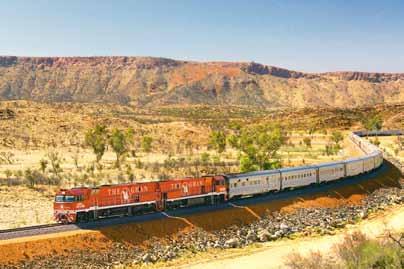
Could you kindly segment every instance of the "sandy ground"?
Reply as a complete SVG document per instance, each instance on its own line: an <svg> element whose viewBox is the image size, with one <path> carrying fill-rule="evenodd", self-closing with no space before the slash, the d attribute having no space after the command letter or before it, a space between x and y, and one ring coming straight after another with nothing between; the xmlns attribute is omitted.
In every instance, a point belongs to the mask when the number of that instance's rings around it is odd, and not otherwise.
<svg viewBox="0 0 404 269"><path fill-rule="evenodd" d="M404 231L404 206L402 205L370 217L369 219L365 220L358 224L350 226L333 236L313 237L291 240L284 240L256 245L242 249L229 250L220 252L203 254L198 257L194 257L186 262L163 268L217 269L244 269L246 268L253 269L284 268L284 264L288 257L293 253L309 254L311 252L320 252L325 253L331 250L332 252L333 245L341 242L347 233L351 233L358 230L373 238L383 235L388 230L398 232Z"/></svg>
<svg viewBox="0 0 404 269"><path fill-rule="evenodd" d="M389 153L394 156L403 163L404 163L404 149L402 150L400 150L398 137L396 136L390 136L388 137L378 137L378 139L380 143L379 147L383 149ZM371 141L375 139L376 138L369 138Z"/></svg>
<svg viewBox="0 0 404 269"><path fill-rule="evenodd" d="M49 223L53 223L53 203L55 188L50 188L47 186L43 186L33 189L23 186L16 186L12 187L0 186L0 229L4 229Z"/></svg>

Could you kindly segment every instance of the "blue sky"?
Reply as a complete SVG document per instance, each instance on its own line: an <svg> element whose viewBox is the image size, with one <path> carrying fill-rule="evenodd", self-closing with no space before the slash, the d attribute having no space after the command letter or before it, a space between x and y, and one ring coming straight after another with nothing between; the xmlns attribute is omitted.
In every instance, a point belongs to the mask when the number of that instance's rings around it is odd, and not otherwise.
<svg viewBox="0 0 404 269"><path fill-rule="evenodd" d="M217 1L203 0L165 0L125 1L81 0L51 1L39 0L33 1L5 0L0 2L0 55L35 56L89 56L108 55L151 56L203 61L251 61L309 72L319 72L343 70L390 72L404 72L404 1L347 1L343 0L325 1L252 0L248 1L228 0Z"/></svg>

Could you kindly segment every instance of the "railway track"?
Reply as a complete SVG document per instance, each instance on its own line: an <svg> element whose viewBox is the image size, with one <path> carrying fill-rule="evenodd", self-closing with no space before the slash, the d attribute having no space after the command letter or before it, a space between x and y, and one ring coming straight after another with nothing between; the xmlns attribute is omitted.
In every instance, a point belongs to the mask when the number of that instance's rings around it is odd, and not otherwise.
<svg viewBox="0 0 404 269"><path fill-rule="evenodd" d="M0 230L0 240L13 239L13 238L26 237L40 235L60 232L73 230L80 229L79 227L74 227L77 225L65 225L57 223L53 223L51 224L39 225L16 228L12 229Z"/></svg>
<svg viewBox="0 0 404 269"><path fill-rule="evenodd" d="M39 229L43 229L55 227L61 226L63 224L54 223L52 224L48 224L32 226L22 227L10 229L0 230L0 234L7 233L21 232L26 231L34 230Z"/></svg>

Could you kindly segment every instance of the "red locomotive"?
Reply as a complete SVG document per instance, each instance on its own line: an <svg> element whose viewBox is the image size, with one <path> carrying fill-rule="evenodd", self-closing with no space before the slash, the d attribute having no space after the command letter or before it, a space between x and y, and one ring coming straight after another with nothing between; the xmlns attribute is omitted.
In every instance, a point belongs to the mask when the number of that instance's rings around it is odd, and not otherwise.
<svg viewBox="0 0 404 269"><path fill-rule="evenodd" d="M95 188L89 188L85 187L66 190L62 189L56 195L54 205L54 216L56 221L64 223L84 222L111 216L127 215L131 215L153 211L162 211L169 209L204 204L212 204L221 202L227 199L227 194L224 176L207 176L200 178L192 178L178 179L156 182L131 183L114 185L105 185Z"/></svg>

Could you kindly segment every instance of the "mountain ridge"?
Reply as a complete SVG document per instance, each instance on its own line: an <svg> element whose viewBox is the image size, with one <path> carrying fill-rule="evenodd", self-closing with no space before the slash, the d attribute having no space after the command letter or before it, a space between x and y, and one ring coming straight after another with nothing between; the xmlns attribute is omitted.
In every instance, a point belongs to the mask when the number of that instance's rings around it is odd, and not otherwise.
<svg viewBox="0 0 404 269"><path fill-rule="evenodd" d="M319 73L308 73L252 62L207 62L185 61L154 57L105 56L83 57L32 57L0 56L0 100L23 99L40 101L107 102L132 104L139 106L160 106L184 104L236 105L268 106L273 108L292 107L351 107L384 103L404 102L404 73L389 73L353 72L343 71Z"/></svg>

